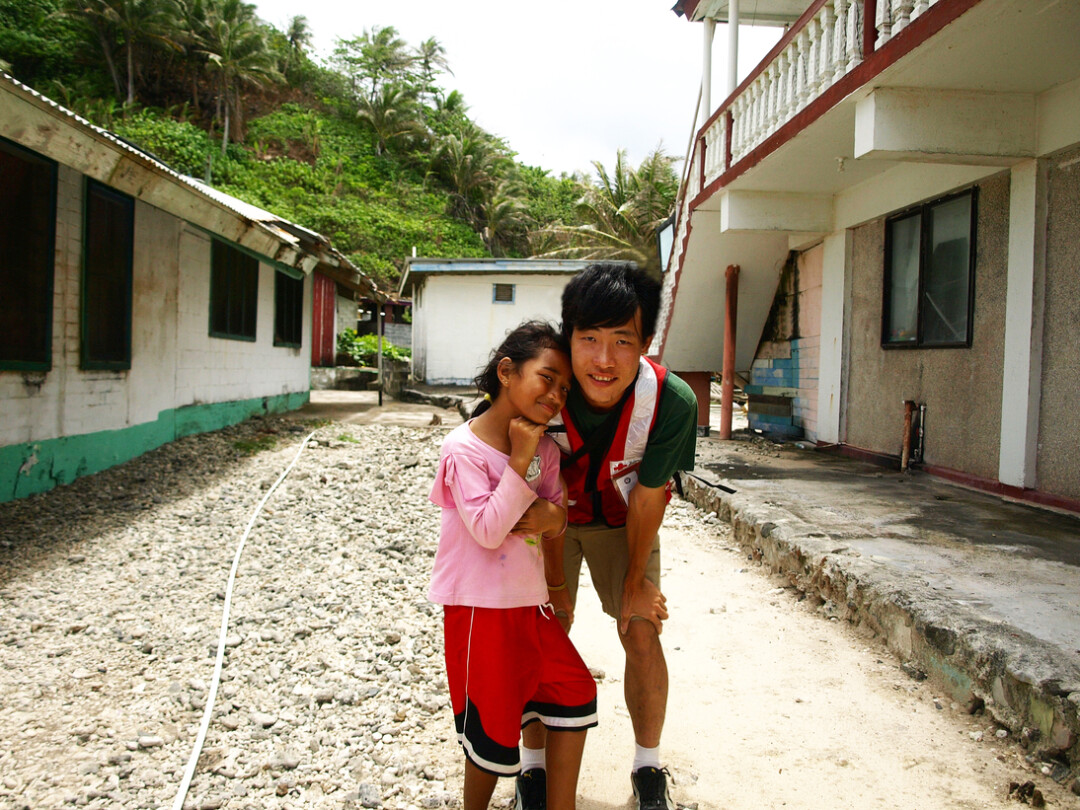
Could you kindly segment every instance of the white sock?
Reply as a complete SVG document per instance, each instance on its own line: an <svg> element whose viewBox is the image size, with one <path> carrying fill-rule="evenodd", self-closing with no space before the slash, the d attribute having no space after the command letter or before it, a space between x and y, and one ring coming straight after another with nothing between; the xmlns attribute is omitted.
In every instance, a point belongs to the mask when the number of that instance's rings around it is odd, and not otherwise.
<svg viewBox="0 0 1080 810"><path fill-rule="evenodd" d="M643 767L653 767L659 769L661 768L659 756L659 746L652 748L648 748L635 744L635 755L632 770L635 772Z"/></svg>
<svg viewBox="0 0 1080 810"><path fill-rule="evenodd" d="M546 770L545 755L545 748L531 749L526 747L522 744L520 747L520 762L521 773L531 769L538 768Z"/></svg>

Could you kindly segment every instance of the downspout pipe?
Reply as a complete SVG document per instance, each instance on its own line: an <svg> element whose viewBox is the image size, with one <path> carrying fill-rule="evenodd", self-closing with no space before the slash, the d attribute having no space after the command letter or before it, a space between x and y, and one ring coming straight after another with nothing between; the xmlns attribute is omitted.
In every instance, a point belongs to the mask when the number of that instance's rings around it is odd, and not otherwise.
<svg viewBox="0 0 1080 810"><path fill-rule="evenodd" d="M711 115L712 48L715 30L715 21L707 17L704 21L704 31L702 61L702 72L701 93L698 120L707 121Z"/></svg>
<svg viewBox="0 0 1080 810"><path fill-rule="evenodd" d="M912 419L917 404L913 401L907 400L903 402L904 408L904 422L901 459L901 472L907 472L911 458Z"/></svg>
<svg viewBox="0 0 1080 810"><path fill-rule="evenodd" d="M728 29L728 62L727 91L724 97L728 98L733 95L738 85L738 54L739 0L729 0Z"/></svg>
<svg viewBox="0 0 1080 810"><path fill-rule="evenodd" d="M726 440L731 438L732 428L736 350L738 280L740 269L739 265L728 265L726 272L726 282L721 405L720 439Z"/></svg>

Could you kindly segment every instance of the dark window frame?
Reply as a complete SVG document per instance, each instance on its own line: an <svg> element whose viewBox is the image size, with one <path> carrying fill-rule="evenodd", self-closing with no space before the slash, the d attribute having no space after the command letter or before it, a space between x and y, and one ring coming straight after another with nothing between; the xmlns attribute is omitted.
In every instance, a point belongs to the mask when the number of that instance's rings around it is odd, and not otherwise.
<svg viewBox="0 0 1080 810"><path fill-rule="evenodd" d="M885 222L883 286L880 345L885 350L942 349L970 348L973 343L974 309L977 249L978 187L974 186L906 209L887 218ZM935 208L963 197L970 197L970 219L968 237L968 272L966 334L964 341L940 342L929 342L925 339L923 313L928 257L932 237L929 225L930 212ZM919 215L919 254L916 311L916 340L898 341L889 339L892 277L892 223L909 218L915 215Z"/></svg>
<svg viewBox="0 0 1080 810"><path fill-rule="evenodd" d="M257 319L259 288L259 260L224 240L211 238L209 336L215 338L255 342L257 338ZM219 296L224 296L224 300L219 300Z"/></svg>
<svg viewBox="0 0 1080 810"><path fill-rule="evenodd" d="M304 277L295 278L279 269L275 273L275 313L273 345L277 347L301 348L303 341Z"/></svg>
<svg viewBox="0 0 1080 810"><path fill-rule="evenodd" d="M54 301L56 264L56 235L58 176L58 165L55 161L0 136L0 150L14 157L45 168L49 172L46 216L47 220L45 237L44 288L41 292L44 323L42 328L43 336L42 359L22 360L0 358L0 371L48 371L52 370Z"/></svg>
<svg viewBox="0 0 1080 810"><path fill-rule="evenodd" d="M83 237L82 264L80 282L80 367L85 370L127 370L131 369L132 304L133 264L135 229L135 199L90 178L86 178L84 186ZM119 320L123 328L121 357L111 359L91 358L91 320L102 315L90 311L88 287L90 283L90 242L95 232L91 222L91 201L96 193L126 207L127 238L122 246L124 267L123 300ZM105 314L111 320L117 320L117 312L111 311Z"/></svg>

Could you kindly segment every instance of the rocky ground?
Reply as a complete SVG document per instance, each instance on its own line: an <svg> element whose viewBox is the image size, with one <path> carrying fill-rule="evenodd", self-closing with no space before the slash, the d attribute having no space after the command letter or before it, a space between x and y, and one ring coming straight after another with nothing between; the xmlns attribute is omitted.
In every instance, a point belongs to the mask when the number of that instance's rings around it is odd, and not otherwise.
<svg viewBox="0 0 1080 810"><path fill-rule="evenodd" d="M251 528L236 575L221 684L202 754L183 808L346 810L460 807L462 769L444 680L439 609L424 598L437 538L438 513L426 499L445 428L300 422L275 416L176 442L129 463L40 496L0 505L0 808L173 808L209 696L230 567L256 506L314 434ZM665 519L665 579L676 614L664 636L674 676L665 747L680 803L695 810L725 807L1005 807L1017 802L1007 786L1039 778L1039 766L985 718L970 718L905 676L887 652L823 616L748 562L716 517L676 500ZM609 621L593 607L580 611L574 634L588 661L609 674L601 681L601 727L590 735L582 778L583 810L628 807L629 720L621 700L621 654ZM494 806L510 807L513 781L501 779ZM771 454L776 449L760 439L744 443L747 454ZM1053 803L1068 807L1073 798L1057 792Z"/></svg>
<svg viewBox="0 0 1080 810"><path fill-rule="evenodd" d="M0 505L0 807L42 809L66 806L153 808L172 806L207 701L230 565L254 507L295 455L309 428L283 419L260 419L210 435L186 438L121 467L40 496ZM202 756L184 806L198 808L444 807L457 802L459 766L443 673L438 609L425 599L426 576L437 541L438 511L426 500L442 433L404 428L352 428L334 424L320 429L254 524L236 576L221 686Z"/></svg>

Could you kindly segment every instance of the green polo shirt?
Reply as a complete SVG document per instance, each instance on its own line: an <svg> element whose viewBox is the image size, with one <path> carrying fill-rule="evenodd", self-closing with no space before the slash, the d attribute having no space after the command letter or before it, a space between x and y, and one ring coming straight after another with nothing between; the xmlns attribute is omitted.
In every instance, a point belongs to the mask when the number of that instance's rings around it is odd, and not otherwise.
<svg viewBox="0 0 1080 810"><path fill-rule="evenodd" d="M693 470L696 445L698 408L696 396L686 383L669 371L661 391L658 414L638 472L640 484L647 487L663 487L678 470ZM575 380L565 406L584 440L602 424L608 413L595 411L588 406Z"/></svg>

